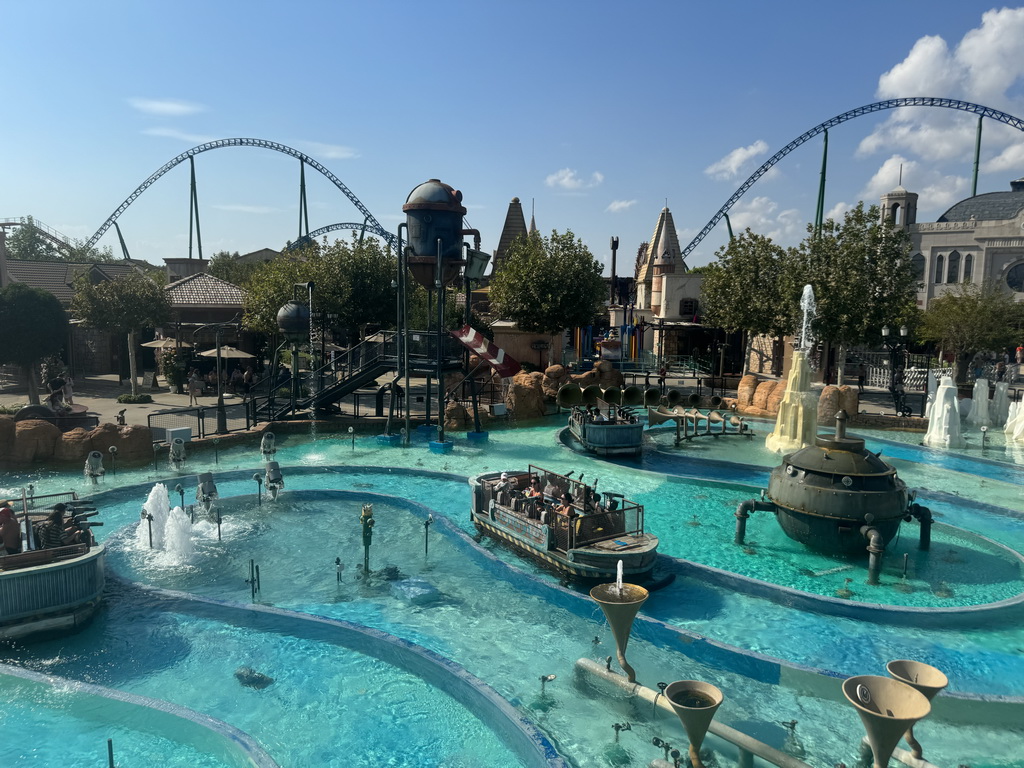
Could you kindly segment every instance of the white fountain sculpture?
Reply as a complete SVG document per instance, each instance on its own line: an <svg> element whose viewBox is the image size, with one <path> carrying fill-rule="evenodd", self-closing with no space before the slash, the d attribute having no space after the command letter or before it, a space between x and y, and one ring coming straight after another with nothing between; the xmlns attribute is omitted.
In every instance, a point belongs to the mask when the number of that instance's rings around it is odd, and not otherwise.
<svg viewBox="0 0 1024 768"><path fill-rule="evenodd" d="M1007 444L1016 443L1024 443L1024 401L1020 402L1014 402L1010 404L1008 417L1004 429Z"/></svg>
<svg viewBox="0 0 1024 768"><path fill-rule="evenodd" d="M993 426L997 428L1001 428L1006 424L1009 414L1010 399L1008 390L1009 386L1009 382L996 382L995 389L993 397L990 403L990 416Z"/></svg>
<svg viewBox="0 0 1024 768"><path fill-rule="evenodd" d="M971 426L979 427L984 426L989 426L991 423L989 404L989 383L987 379L981 378L977 378L972 393L972 404L969 412L966 417L966 423Z"/></svg>
<svg viewBox="0 0 1024 768"><path fill-rule="evenodd" d="M958 391L951 377L945 375L940 381L936 394L926 434L923 441L926 446L943 448L961 448L966 447L966 442L961 434L959 406L957 395Z"/></svg>
<svg viewBox="0 0 1024 768"><path fill-rule="evenodd" d="M938 377L935 371L929 369L927 377L927 397L924 415L925 419L929 417L931 412L932 407L935 400L938 387Z"/></svg>

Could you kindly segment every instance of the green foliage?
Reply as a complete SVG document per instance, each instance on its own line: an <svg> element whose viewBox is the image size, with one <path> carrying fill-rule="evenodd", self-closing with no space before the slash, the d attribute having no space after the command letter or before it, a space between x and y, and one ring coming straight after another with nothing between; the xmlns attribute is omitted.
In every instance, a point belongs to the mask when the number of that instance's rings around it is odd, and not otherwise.
<svg viewBox="0 0 1024 768"><path fill-rule="evenodd" d="M146 404L154 402L150 394L142 393L140 394L123 394L117 397L117 402L123 404Z"/></svg>
<svg viewBox="0 0 1024 768"><path fill-rule="evenodd" d="M133 273L114 279L93 284L86 276L79 277L74 284L75 290L71 306L72 314L83 321L86 326L108 331L129 333L159 326L169 321L171 316L170 305L165 292L161 287L142 274Z"/></svg>
<svg viewBox="0 0 1024 768"><path fill-rule="evenodd" d="M785 292L786 251L767 237L758 235L748 229L716 253L718 261L702 268L702 317L705 323L733 332L739 330L776 337L790 334L793 329L793 318L790 299Z"/></svg>
<svg viewBox="0 0 1024 768"><path fill-rule="evenodd" d="M65 260L77 262L105 262L114 261L115 257L112 249L109 245L99 249L94 246L87 246L85 240L73 239Z"/></svg>
<svg viewBox="0 0 1024 768"><path fill-rule="evenodd" d="M173 349L163 351L161 358L161 371L170 386L175 389L184 386L188 378L188 373L186 369L187 358L187 354L184 350L178 352Z"/></svg>
<svg viewBox="0 0 1024 768"><path fill-rule="evenodd" d="M799 316L799 297L804 283L813 285L818 315L813 324L815 335L838 344L878 343L882 326L898 327L912 318L915 306L916 284L910 262L910 240L907 232L881 220L879 208L873 205L866 212L862 202L847 212L841 224L830 219L825 222L819 236L808 226L808 236L792 253L784 281L794 319Z"/></svg>
<svg viewBox="0 0 1024 768"><path fill-rule="evenodd" d="M18 260L49 261L64 260L64 256L50 240L46 238L36 226L33 217L29 216L24 219L23 224L12 231L8 236L6 241L9 257Z"/></svg>
<svg viewBox="0 0 1024 768"><path fill-rule="evenodd" d="M226 251L222 251L213 255L207 269L207 273L240 287L246 287L249 281L262 264L258 262L247 263L239 261L239 255L237 251L232 254Z"/></svg>
<svg viewBox="0 0 1024 768"><path fill-rule="evenodd" d="M591 324L607 292L600 264L581 241L569 229L560 234L554 229L550 237L543 237L536 233L518 238L510 245L501 269L493 278L490 289L491 308L498 316L515 322L520 329L530 332L554 335L566 328Z"/></svg>
<svg viewBox="0 0 1024 768"><path fill-rule="evenodd" d="M30 366L60 351L68 339L68 321L66 313L57 299L51 293L20 283L12 283L0 291L0 363L12 363L24 366Z"/></svg>
<svg viewBox="0 0 1024 768"><path fill-rule="evenodd" d="M0 414L7 415L14 415L29 404L12 404L6 405L0 404Z"/></svg>
<svg viewBox="0 0 1024 768"><path fill-rule="evenodd" d="M976 352L1001 349L1018 342L1024 309L1000 284L986 283L958 283L950 285L943 295L930 301L927 309L923 313L917 335L921 340L934 342L944 351L954 353L957 361L957 380L964 381L967 362Z"/></svg>
<svg viewBox="0 0 1024 768"><path fill-rule="evenodd" d="M353 339L357 337L359 328L368 324L393 325L396 314L396 295L390 284L397 274L397 261L375 238L366 238L360 243L354 234L350 242L336 241L331 245L316 243L259 265L249 280L243 323L247 329L270 334L277 331L276 315L281 306L293 298L294 283L314 282L313 310L317 312L333 313L338 316L337 327L345 329Z"/></svg>

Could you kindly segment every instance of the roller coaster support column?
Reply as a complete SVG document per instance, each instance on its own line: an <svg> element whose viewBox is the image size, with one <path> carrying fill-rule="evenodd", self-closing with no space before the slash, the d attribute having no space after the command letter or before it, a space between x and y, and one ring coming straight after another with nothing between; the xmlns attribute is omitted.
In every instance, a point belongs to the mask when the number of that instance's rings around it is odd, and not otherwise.
<svg viewBox="0 0 1024 768"><path fill-rule="evenodd" d="M823 227L824 201L826 179L828 144L828 132L827 128L824 132L823 156L820 175L819 192L814 229L816 237L820 236L822 225Z"/></svg>
<svg viewBox="0 0 1024 768"><path fill-rule="evenodd" d="M982 127L983 115L979 115L976 137L976 142L973 167L972 190L972 197L977 195L977 186L982 135Z"/></svg>

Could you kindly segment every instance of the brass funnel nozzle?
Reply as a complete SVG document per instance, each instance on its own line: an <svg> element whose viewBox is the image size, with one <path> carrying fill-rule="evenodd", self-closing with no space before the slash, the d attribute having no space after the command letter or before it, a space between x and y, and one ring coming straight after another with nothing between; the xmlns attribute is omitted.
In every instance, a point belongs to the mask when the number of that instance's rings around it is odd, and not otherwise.
<svg viewBox="0 0 1024 768"><path fill-rule="evenodd" d="M720 689L709 683L692 680L681 680L670 683L665 690L665 695L686 731L689 741L689 752L690 760L694 768L704 768L699 758L699 750L708 729L724 697Z"/></svg>
<svg viewBox="0 0 1024 768"><path fill-rule="evenodd" d="M941 670L924 663L911 660L894 660L887 663L886 669L893 678L909 685L921 693L930 701L942 690L948 685L948 678ZM918 759L923 759L923 750L921 745L915 737L912 725L903 736L910 746L914 757Z"/></svg>
<svg viewBox="0 0 1024 768"><path fill-rule="evenodd" d="M591 598L600 605L609 624L616 643L618 660L626 674L629 682L636 682L635 670L625 660L625 652L634 619L640 608L648 597L649 591L638 585L623 583L620 591L615 583L596 585L590 592Z"/></svg>
<svg viewBox="0 0 1024 768"><path fill-rule="evenodd" d="M865 729L872 751L875 768L886 768L893 751L904 733L919 720L929 714L931 706L927 697L909 685L894 679L877 676L856 676L845 680L842 685L844 695L857 710Z"/></svg>

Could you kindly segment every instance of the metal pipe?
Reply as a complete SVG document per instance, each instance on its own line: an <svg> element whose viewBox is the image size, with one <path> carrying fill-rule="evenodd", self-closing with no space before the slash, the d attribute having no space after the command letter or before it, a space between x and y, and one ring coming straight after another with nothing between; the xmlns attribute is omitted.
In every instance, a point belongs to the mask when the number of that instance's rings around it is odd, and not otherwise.
<svg viewBox="0 0 1024 768"><path fill-rule="evenodd" d="M437 262L435 272L435 286L438 292L437 325L437 355L436 359L438 388L438 417L437 440L442 445L445 441L444 427L445 411L445 395L443 381L443 331L445 291L443 277L443 268L442 253L443 243L442 238L437 238Z"/></svg>
<svg viewBox="0 0 1024 768"><path fill-rule="evenodd" d="M910 506L910 514L919 521L920 526L919 543L919 550L926 551L930 550L931 530L933 522L933 517L930 509L921 505L915 503Z"/></svg>
<svg viewBox="0 0 1024 768"><path fill-rule="evenodd" d="M775 503L762 501L755 499L748 499L739 503L734 514L736 518L736 529L734 543L738 545L744 545L746 526L746 521L749 517L751 512L758 511L774 511L776 508Z"/></svg>
<svg viewBox="0 0 1024 768"><path fill-rule="evenodd" d="M869 553L868 585L876 585L879 583L878 579L881 566L882 556L885 550L884 540L881 533L876 528L866 525L860 528L860 532L869 542L867 549Z"/></svg>
<svg viewBox="0 0 1024 768"><path fill-rule="evenodd" d="M812 768L808 764L794 757L774 748L714 719L707 731L738 748L781 768ZM635 683L630 683L624 676L606 669L598 662L587 658L581 658L576 663L577 670L615 685L628 694L650 703L655 701L658 692ZM675 712L668 700L662 695L656 705L675 718ZM918 766L918 768L930 768L927 766Z"/></svg>

